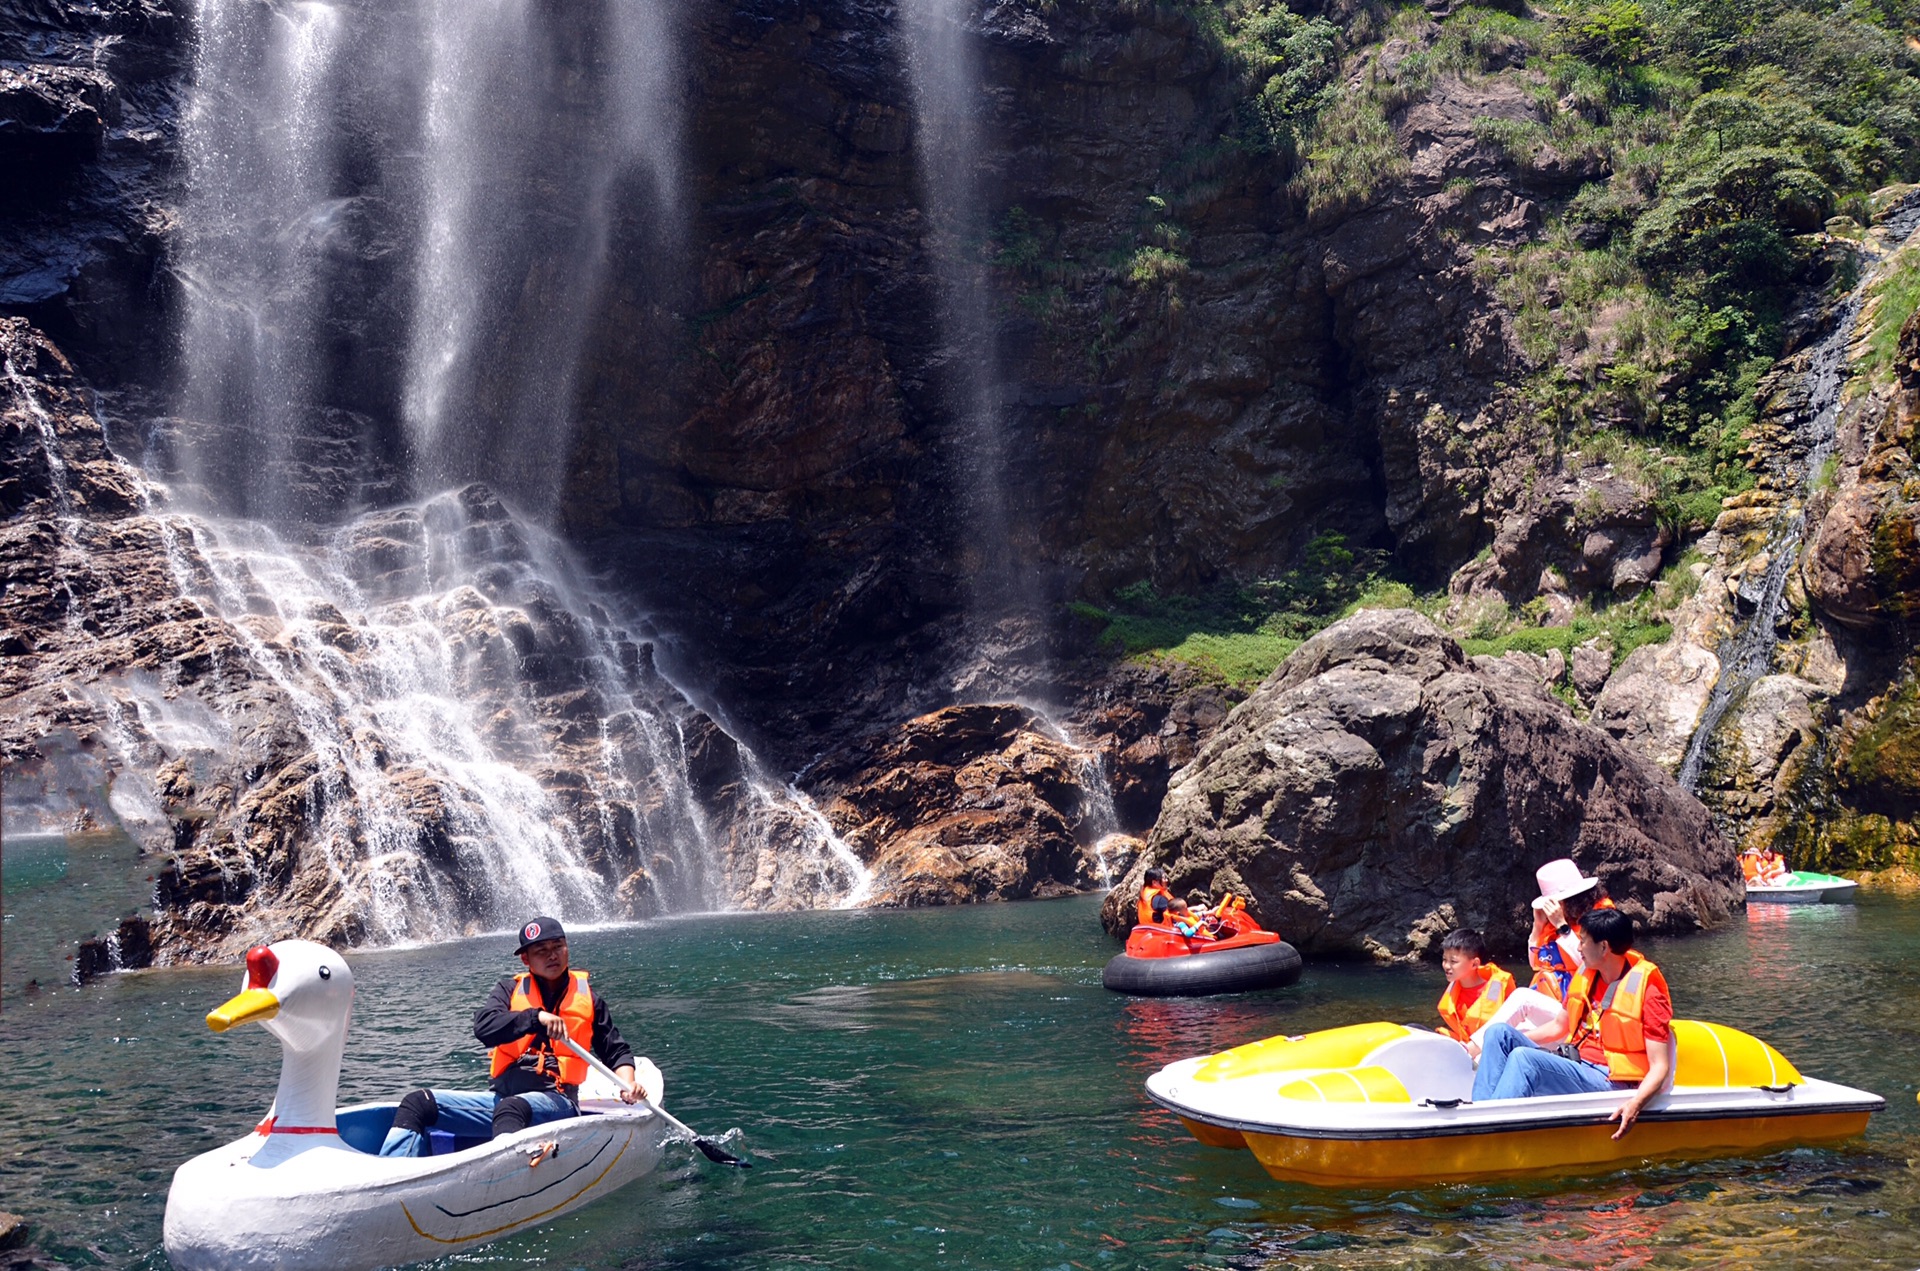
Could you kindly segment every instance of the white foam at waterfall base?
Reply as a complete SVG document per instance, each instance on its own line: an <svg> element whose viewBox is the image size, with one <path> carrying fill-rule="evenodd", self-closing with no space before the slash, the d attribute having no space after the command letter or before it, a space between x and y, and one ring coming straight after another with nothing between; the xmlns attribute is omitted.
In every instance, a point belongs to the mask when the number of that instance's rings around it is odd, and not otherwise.
<svg viewBox="0 0 1920 1271"><path fill-rule="evenodd" d="M508 926L530 910L596 922L619 914L606 857L630 855L649 869L666 902L677 908L718 907L708 827L685 778L684 702L635 670L638 635L584 594L560 548L489 502L449 495L350 524L313 548L290 543L260 524L169 515L178 587L232 626L249 665L228 671L263 676L281 695L317 769L308 797L308 843L325 861L343 902L361 913L370 943L402 943ZM142 718L141 741L173 755L203 749L205 740L182 733L190 713L127 684L119 694ZM565 666L556 693L583 702L579 716L554 717L528 669L545 661ZM534 773L583 777L591 807L565 805ZM584 817L598 833L589 844Z"/></svg>
<svg viewBox="0 0 1920 1271"><path fill-rule="evenodd" d="M1071 753L1085 801L1075 831L1076 839L1085 845L1093 857L1095 881L1102 887L1110 889L1114 884L1113 870L1107 856L1115 841L1123 838L1105 757L1101 751L1078 740L1062 719L1046 704L1017 699L1016 703L1031 711L1047 733L1067 747Z"/></svg>

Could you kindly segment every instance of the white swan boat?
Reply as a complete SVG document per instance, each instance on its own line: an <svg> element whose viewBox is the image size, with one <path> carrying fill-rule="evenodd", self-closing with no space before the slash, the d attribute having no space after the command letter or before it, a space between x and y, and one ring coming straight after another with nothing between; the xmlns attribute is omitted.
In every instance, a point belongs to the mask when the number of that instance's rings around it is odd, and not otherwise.
<svg viewBox="0 0 1920 1271"><path fill-rule="evenodd" d="M598 1199L652 1171L678 1127L656 1108L619 1102L617 1087L596 1071L581 1088L581 1117L543 1124L489 1141L466 1142L437 1135L433 1157L377 1156L397 1104L366 1104L336 1109L335 1099L353 992L353 975L340 955L319 944L291 939L252 951L245 989L206 1017L216 1033L256 1020L281 1040L283 1055L278 1094L266 1116L248 1135L185 1162L175 1173L164 1218L164 1250L176 1271L278 1268L284 1271L370 1271L447 1255L533 1226ZM658 1069L645 1059L637 1061L641 1083L658 1099L662 1088Z"/></svg>

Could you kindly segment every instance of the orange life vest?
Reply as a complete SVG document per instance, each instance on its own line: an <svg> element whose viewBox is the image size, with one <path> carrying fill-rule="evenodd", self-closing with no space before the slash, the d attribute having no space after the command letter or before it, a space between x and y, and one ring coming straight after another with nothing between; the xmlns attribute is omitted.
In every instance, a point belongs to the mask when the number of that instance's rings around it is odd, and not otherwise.
<svg viewBox="0 0 1920 1271"><path fill-rule="evenodd" d="M569 970L569 984L558 1007L548 1005L532 996L537 988L530 973L523 973L516 977L509 1008L516 1011L538 1008L562 1017L572 1040L584 1049L591 1050L594 1006L586 972ZM587 1062L563 1048L558 1052L543 1030L491 1048L490 1078L497 1078L531 1049L538 1049L537 1072L554 1074L557 1084L577 1087L584 1081L589 1069Z"/></svg>
<svg viewBox="0 0 1920 1271"><path fill-rule="evenodd" d="M1667 984L1660 969L1636 950L1626 952L1627 967L1597 1004L1592 1001L1592 991L1600 975L1593 967L1581 972L1569 997L1569 1019L1579 1022L1571 1030L1569 1040L1577 1046L1585 1037L1596 1033L1605 1054L1610 1079L1619 1082L1639 1082L1651 1070L1641 1017L1646 998L1654 985L1666 992Z"/></svg>
<svg viewBox="0 0 1920 1271"><path fill-rule="evenodd" d="M1478 998L1463 1010L1456 1005L1456 985L1449 983L1438 1004L1438 1010L1455 1039L1464 1042L1488 1022L1500 1006L1515 989L1516 983L1514 976L1491 963L1482 963L1482 970L1486 978Z"/></svg>
<svg viewBox="0 0 1920 1271"><path fill-rule="evenodd" d="M1155 896L1166 897L1169 901L1173 898L1170 890L1165 884L1148 884L1143 887L1137 905L1137 922L1143 924L1152 924L1157 920L1152 907L1152 902Z"/></svg>
<svg viewBox="0 0 1920 1271"><path fill-rule="evenodd" d="M1535 925L1530 944L1530 962L1537 970L1529 986L1566 1006L1579 968L1577 958L1570 958L1560 943L1556 930L1536 912ZM1617 908L1611 899L1603 897L1593 905L1593 910ZM1577 1025L1579 1016L1569 1015Z"/></svg>

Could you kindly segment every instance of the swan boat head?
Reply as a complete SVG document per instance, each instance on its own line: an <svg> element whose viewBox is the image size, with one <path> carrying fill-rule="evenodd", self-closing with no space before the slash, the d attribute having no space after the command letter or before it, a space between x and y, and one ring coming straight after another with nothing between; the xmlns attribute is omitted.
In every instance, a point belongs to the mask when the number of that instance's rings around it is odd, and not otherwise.
<svg viewBox="0 0 1920 1271"><path fill-rule="evenodd" d="M268 1139L253 1163L262 1166L317 1146L339 1146L335 1114L339 1075L354 991L352 971L335 951L308 940L284 940L250 949L246 959L246 980L242 991L207 1015L208 1027L220 1034L246 1022L257 1022L281 1041L282 1069L275 1103L256 1131Z"/></svg>

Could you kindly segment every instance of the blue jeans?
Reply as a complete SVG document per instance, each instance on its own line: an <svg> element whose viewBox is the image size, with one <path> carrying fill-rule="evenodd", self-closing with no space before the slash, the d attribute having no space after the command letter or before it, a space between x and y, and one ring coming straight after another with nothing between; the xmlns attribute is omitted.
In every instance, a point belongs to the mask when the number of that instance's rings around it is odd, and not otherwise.
<svg viewBox="0 0 1920 1271"><path fill-rule="evenodd" d="M486 1139L492 1136L492 1119L497 1096L490 1092L436 1090L432 1093L440 1114L431 1128L443 1130L456 1136ZM577 1107L565 1097L553 1092L534 1092L520 1095L528 1104L533 1114L531 1124L540 1124L577 1115ZM426 1136L414 1131L392 1128L383 1141L379 1156L422 1156Z"/></svg>
<svg viewBox="0 0 1920 1271"><path fill-rule="evenodd" d="M1482 1051L1472 1093L1472 1102L1549 1095L1605 1092L1621 1088L1608 1077L1605 1069L1583 1060L1572 1060L1544 1050L1507 1024L1488 1025L1481 1037Z"/></svg>

